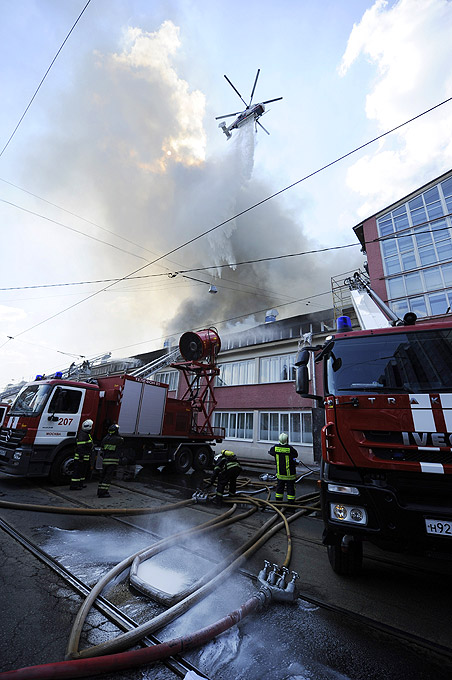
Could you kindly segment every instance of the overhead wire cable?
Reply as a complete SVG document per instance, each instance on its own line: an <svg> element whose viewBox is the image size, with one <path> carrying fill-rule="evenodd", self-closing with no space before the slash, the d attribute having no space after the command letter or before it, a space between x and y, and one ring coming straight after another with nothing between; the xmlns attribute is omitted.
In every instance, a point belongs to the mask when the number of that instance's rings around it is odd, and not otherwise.
<svg viewBox="0 0 452 680"><path fill-rule="evenodd" d="M83 298L77 302L24 330L17 334L16 337L28 332L74 308L114 286L117 282L125 280L154 264L167 257L234 220L244 215L310 178L329 168L373 143L385 137L399 129L435 110L452 100L452 96L383 133L366 142L343 155L317 169L291 184L259 201L229 218L208 229L194 237L175 247L152 261L145 264L114 282L91 294Z"/></svg>
<svg viewBox="0 0 452 680"><path fill-rule="evenodd" d="M125 346L116 347L111 350L113 352L153 342L160 341L168 335L176 335L181 334L187 330L185 329L181 330L169 330L166 336L161 336ZM254 315L267 311L267 307L262 309L252 311L226 319L214 321L210 324L215 327ZM279 307L282 307L301 302L326 295L331 295L331 290L330 290L319 293L279 305Z"/></svg>
<svg viewBox="0 0 452 680"><path fill-rule="evenodd" d="M361 244L357 242L355 243L329 247L313 250L268 257L238 262L179 270L175 272L160 273L137 276L132 276L120 278L90 280L78 282L67 282L52 284L43 284L27 286L0 287L0 291L6 291L58 287L103 283L118 282L122 281L126 278L131 281L158 277L162 277L174 274L175 276L188 274L194 272L206 271L217 268L229 268L232 266L240 266L262 262L289 258L347 248L352 247L356 247Z"/></svg>
<svg viewBox="0 0 452 680"><path fill-rule="evenodd" d="M12 202L2 198L0 198L0 202L19 209L34 216L38 217L73 232L84 236L94 241L111 247L122 252L146 261L148 259L143 256L133 253L113 244L98 238L94 236L58 221Z"/></svg>
<svg viewBox="0 0 452 680"><path fill-rule="evenodd" d="M46 203L51 206L56 208L105 232L117 238L137 247L154 255L156 255L156 253L142 245L135 242L103 226L61 206L50 201L28 190L0 177L0 181L5 183ZM21 207L13 203L9 204L21 209ZM39 213L38 216L44 219L48 219ZM80 232L77 233L88 236L85 232Z"/></svg>
<svg viewBox="0 0 452 680"><path fill-rule="evenodd" d="M23 120L39 91L51 69L63 48L91 1L92 0L88 0L80 13L60 47L54 57L46 71L32 97L19 120L14 129L0 153L0 157L1 157L12 140Z"/></svg>

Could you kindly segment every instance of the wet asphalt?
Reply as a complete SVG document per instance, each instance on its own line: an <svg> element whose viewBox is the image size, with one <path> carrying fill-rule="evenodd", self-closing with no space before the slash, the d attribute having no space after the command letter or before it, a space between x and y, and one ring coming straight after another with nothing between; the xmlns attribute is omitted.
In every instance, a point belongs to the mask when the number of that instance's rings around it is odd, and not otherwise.
<svg viewBox="0 0 452 680"><path fill-rule="evenodd" d="M426 680L452 677L452 669L447 660L408 642L402 643L389 633L364 626L358 617L369 617L377 623L402 629L414 639L429 640L452 650L452 636L448 628L452 601L449 586L451 564L385 554L370 547L366 552L363 575L349 580L332 573L321 539L322 523L317 515L297 520L292 526L293 553L290 567L299 573L300 598L293 604L272 604L261 613L251 616L202 648L187 653L192 662L212 679L333 680L371 680L375 679ZM62 660L72 623L82 600L63 580L6 534L0 543L0 607L3 614L0 641L1 671ZM26 535L92 587L105 572L123 558L176 531L199 524L224 511L203 503L153 515L120 518L120 522L108 517L86 517L0 509L0 517ZM272 513L260 512L239 523L177 545L150 568L148 577L170 592L194 581L198 575L247 540ZM282 565L288 544L281 531L248 560L242 571L224 579L211 595L157 634L164 641L208 625L242 604L256 589L255 578L265 559ZM139 507L168 504L191 498L192 492L201 486L206 475L171 476L165 471L151 477L143 472L112 487L110 499L96 499L96 480L76 495L77 502L94 507ZM22 480L0 475L0 500L68 506L73 503L68 487L48 487L43 480ZM120 579L112 587L109 596L140 622L162 612L162 606L135 592L131 598L128 582ZM116 628L93 609L84 628L82 645L91 645L117 634ZM172 679L176 675L159 663L151 667L101 676L107 680ZM315 490L315 475L298 486L298 494ZM317 601L355 613L355 619L318 605ZM257 475L250 472L248 476L257 482Z"/></svg>

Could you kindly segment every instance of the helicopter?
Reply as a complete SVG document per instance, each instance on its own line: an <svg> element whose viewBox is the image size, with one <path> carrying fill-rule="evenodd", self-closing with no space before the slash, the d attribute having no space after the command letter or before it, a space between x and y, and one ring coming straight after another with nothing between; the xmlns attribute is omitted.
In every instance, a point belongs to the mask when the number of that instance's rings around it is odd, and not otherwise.
<svg viewBox="0 0 452 680"><path fill-rule="evenodd" d="M252 105L253 98L258 78L260 73L260 69L258 69L252 90L249 103L247 104L237 89L225 74L224 77L240 98L247 108L243 111L237 112L220 116L215 118L217 121L227 117L238 116L228 127L223 120L219 125L219 126L227 137L229 139L232 135L231 130L237 129L245 124L250 120L254 120L256 132L258 124L268 135L270 134L266 128L260 123L259 119L265 112L265 104L284 99L280 97Z"/></svg>

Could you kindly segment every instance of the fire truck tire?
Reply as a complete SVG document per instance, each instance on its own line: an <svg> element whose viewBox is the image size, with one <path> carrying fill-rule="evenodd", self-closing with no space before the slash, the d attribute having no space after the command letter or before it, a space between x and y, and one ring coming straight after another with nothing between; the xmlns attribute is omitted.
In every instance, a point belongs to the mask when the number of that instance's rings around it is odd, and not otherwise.
<svg viewBox="0 0 452 680"><path fill-rule="evenodd" d="M362 568L363 554L362 541L354 541L349 544L347 551L343 552L340 545L327 545L329 562L334 572L341 575L353 576L359 574Z"/></svg>
<svg viewBox="0 0 452 680"><path fill-rule="evenodd" d="M180 448L177 452L171 465L173 471L179 474L183 474L187 472L191 468L193 459L192 452L190 448L185 446Z"/></svg>
<svg viewBox="0 0 452 680"><path fill-rule="evenodd" d="M70 481L74 463L74 448L69 446L59 452L52 464L49 475L50 481L55 484L64 484Z"/></svg>
<svg viewBox="0 0 452 680"><path fill-rule="evenodd" d="M212 450L207 446L201 446L194 451L193 460L192 464L195 471L202 471L206 469L210 465L212 458Z"/></svg>

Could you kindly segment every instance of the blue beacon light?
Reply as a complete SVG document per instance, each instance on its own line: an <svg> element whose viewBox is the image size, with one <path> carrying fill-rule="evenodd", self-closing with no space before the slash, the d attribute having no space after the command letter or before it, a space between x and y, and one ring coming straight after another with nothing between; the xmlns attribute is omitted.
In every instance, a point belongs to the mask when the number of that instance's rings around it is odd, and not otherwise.
<svg viewBox="0 0 452 680"><path fill-rule="evenodd" d="M350 317L346 316L341 316L337 318L337 331L345 331L352 330L352 325Z"/></svg>

